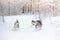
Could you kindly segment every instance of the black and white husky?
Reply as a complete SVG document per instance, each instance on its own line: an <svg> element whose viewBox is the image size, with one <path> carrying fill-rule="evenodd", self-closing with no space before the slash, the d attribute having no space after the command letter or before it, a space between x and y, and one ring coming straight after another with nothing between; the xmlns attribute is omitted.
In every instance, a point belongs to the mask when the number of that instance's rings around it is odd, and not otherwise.
<svg viewBox="0 0 60 40"><path fill-rule="evenodd" d="M32 20L32 25L36 26L34 27L36 28L40 28L41 30L42 25L42 21L38 20L36 21Z"/></svg>
<svg viewBox="0 0 60 40"><path fill-rule="evenodd" d="M14 30L20 29L19 28L19 21L17 19L16 22L14 24Z"/></svg>

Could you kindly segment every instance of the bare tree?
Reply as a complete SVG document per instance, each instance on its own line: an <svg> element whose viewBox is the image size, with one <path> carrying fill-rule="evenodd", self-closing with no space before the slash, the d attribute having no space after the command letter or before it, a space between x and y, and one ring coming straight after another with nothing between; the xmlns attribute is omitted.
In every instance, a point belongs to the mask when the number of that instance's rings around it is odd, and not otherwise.
<svg viewBox="0 0 60 40"><path fill-rule="evenodd" d="M2 15L2 19L4 24L4 15L3 10L3 6L0 1L0 5L1 9L0 8Z"/></svg>

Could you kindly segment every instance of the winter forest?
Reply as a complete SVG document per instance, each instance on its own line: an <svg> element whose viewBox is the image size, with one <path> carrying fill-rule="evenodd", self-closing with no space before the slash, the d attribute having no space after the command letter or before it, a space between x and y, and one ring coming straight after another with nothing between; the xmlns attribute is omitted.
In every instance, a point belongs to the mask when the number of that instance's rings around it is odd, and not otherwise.
<svg viewBox="0 0 60 40"><path fill-rule="evenodd" d="M48 15L46 13L50 14L51 13L53 15L59 15L60 9L60 1L58 0L52 0L54 1L49 0L43 1L45 0L21 0L23 1L19 0L18 1L16 0L0 0L0 15L17 15L22 14L26 13L24 14L28 13L27 14L31 12L34 12L30 14L34 14L39 11L39 13L43 14L40 12L44 12L45 15Z"/></svg>
<svg viewBox="0 0 60 40"><path fill-rule="evenodd" d="M0 0L0 40L60 40L60 0Z"/></svg>

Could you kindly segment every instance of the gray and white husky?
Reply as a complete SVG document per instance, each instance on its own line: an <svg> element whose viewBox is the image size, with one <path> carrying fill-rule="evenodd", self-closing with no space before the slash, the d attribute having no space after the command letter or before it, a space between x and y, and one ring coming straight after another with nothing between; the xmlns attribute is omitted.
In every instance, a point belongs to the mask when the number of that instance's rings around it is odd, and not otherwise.
<svg viewBox="0 0 60 40"><path fill-rule="evenodd" d="M14 31L19 29L19 21L17 19L15 23L14 24L14 28L13 26Z"/></svg>
<svg viewBox="0 0 60 40"><path fill-rule="evenodd" d="M37 20L37 21L32 20L32 25L36 26L34 27L36 28L40 28L41 30L42 25L42 21L41 20Z"/></svg>

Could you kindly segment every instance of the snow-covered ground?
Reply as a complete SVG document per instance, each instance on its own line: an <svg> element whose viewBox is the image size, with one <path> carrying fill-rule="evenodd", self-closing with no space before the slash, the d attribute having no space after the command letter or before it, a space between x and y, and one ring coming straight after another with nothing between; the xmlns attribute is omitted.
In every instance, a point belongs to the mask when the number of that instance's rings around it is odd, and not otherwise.
<svg viewBox="0 0 60 40"><path fill-rule="evenodd" d="M43 26L42 24L42 29L40 30L36 30L34 27L33 25L32 27L31 20L35 20L39 18L36 18L36 14L35 16L33 15L19 15L17 16L5 16L5 22L4 23L0 22L0 40L60 40L60 16L47 18L43 19L42 20ZM15 23L16 19L18 19L20 24L19 23L20 27L19 30L15 31L13 31L14 21Z"/></svg>

